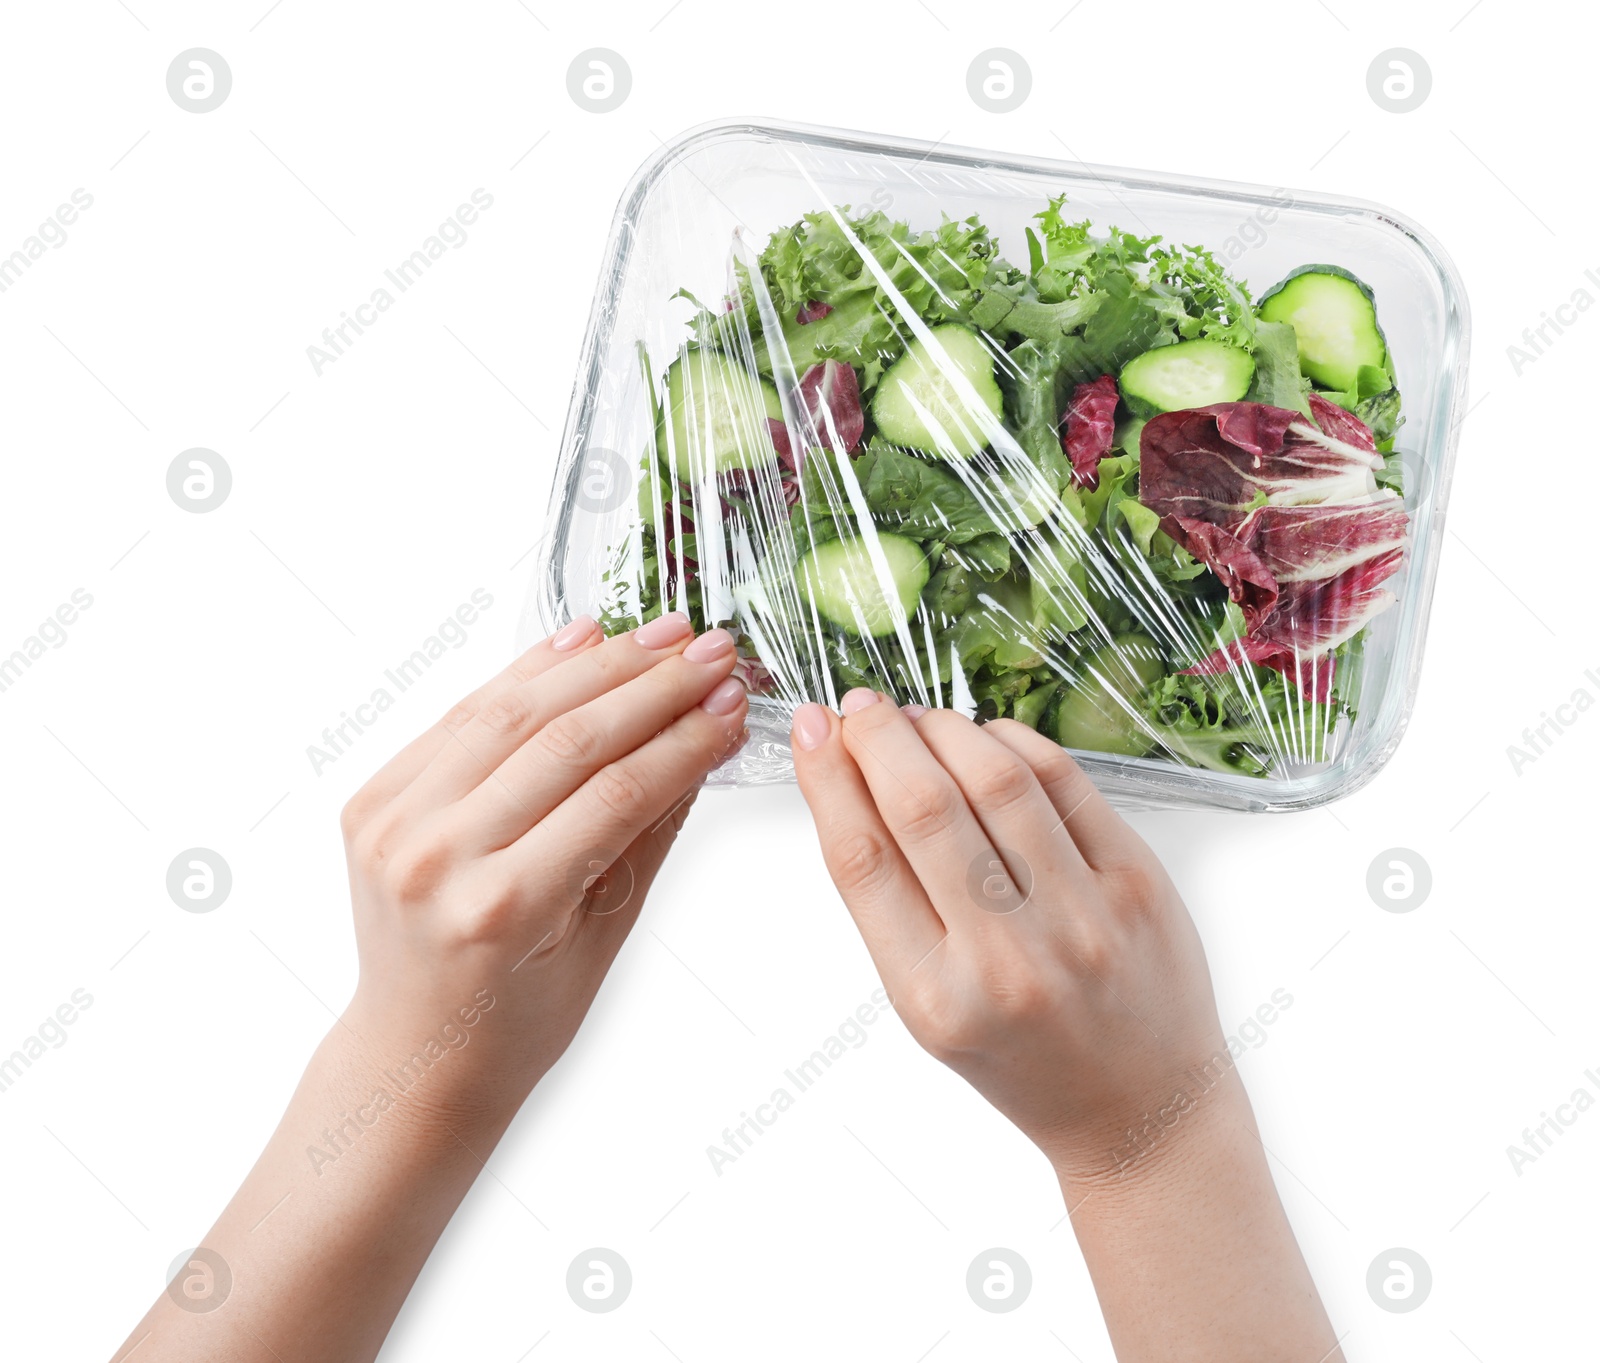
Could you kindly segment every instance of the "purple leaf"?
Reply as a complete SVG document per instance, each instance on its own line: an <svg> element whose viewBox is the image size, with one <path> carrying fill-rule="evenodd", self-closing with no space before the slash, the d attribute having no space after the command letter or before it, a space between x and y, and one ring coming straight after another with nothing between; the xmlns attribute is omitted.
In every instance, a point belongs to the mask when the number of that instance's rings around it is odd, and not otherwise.
<svg viewBox="0 0 1600 1363"><path fill-rule="evenodd" d="M818 438L842 453L852 453L859 443L864 431L865 420L861 405L858 381L852 365L836 360L826 360L810 367L800 380L796 392L811 426Z"/></svg>
<svg viewBox="0 0 1600 1363"><path fill-rule="evenodd" d="M1254 403L1227 403L1159 415L1146 423L1141 435L1140 502L1164 516L1182 516L1235 529L1259 501L1280 505L1354 500L1377 491L1373 471L1382 465L1381 456L1312 427L1298 412Z"/></svg>
<svg viewBox="0 0 1600 1363"><path fill-rule="evenodd" d="M1326 579L1403 546L1408 519L1400 497L1392 495L1377 495L1364 501L1295 506L1262 506L1251 512L1236 532L1239 539L1252 548L1279 584Z"/></svg>
<svg viewBox="0 0 1600 1363"><path fill-rule="evenodd" d="M1291 677L1302 694L1314 700L1328 699L1335 665L1328 654L1396 600L1382 584L1402 564L1407 518L1401 499L1378 489L1373 473L1382 463L1369 427L1314 393L1309 402L1318 424L1309 426L1299 413L1262 404L1229 403L1157 416L1142 431L1139 500L1162 516L1162 529L1215 573L1243 614L1247 634L1187 670L1209 675L1246 664L1266 665Z"/></svg>
<svg viewBox="0 0 1600 1363"><path fill-rule="evenodd" d="M1169 535L1209 568L1223 582L1231 599L1241 607L1248 630L1253 632L1256 625L1276 604L1279 592L1278 584L1270 569L1250 545L1220 526L1180 516L1163 518L1162 527Z"/></svg>
<svg viewBox="0 0 1600 1363"><path fill-rule="evenodd" d="M1309 398L1310 409L1320 429L1328 436L1376 454L1377 450L1375 440L1369 427L1352 413L1316 393L1310 393Z"/></svg>
<svg viewBox="0 0 1600 1363"><path fill-rule="evenodd" d="M1115 415L1119 394L1115 378L1107 373L1093 381L1077 385L1063 417L1063 447L1073 466L1073 481L1079 486L1093 490L1098 484L1098 462L1109 453L1114 439Z"/></svg>

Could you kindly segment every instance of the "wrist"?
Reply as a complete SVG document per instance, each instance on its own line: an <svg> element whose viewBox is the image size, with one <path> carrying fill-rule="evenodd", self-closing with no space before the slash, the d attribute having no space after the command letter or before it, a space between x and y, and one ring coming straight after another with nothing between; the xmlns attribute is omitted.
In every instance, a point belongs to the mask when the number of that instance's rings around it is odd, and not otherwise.
<svg viewBox="0 0 1600 1363"><path fill-rule="evenodd" d="M499 1055L488 1016L494 1004L445 1010L423 1006L400 1008L358 992L327 1038L351 1089L363 1093L366 1107L380 1109L387 1123L429 1146L452 1147L461 1139L476 1148L480 1139L496 1140L520 1107L539 1075L519 1078L522 1070Z"/></svg>
<svg viewBox="0 0 1600 1363"><path fill-rule="evenodd" d="M1219 1075L1197 1071L1175 1084L1165 1098L1151 1103L1144 1112L1115 1126L1108 1124L1044 1146L1070 1208L1091 1196L1100 1202L1124 1201L1194 1184L1219 1162L1265 1161L1249 1101L1237 1071L1230 1066Z"/></svg>

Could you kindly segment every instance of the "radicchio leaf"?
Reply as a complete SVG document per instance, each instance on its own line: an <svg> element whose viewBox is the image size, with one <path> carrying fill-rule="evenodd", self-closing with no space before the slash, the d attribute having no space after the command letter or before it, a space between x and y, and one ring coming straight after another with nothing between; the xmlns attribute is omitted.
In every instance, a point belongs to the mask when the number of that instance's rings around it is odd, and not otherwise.
<svg viewBox="0 0 1600 1363"><path fill-rule="evenodd" d="M781 420L768 417L767 422L770 437L778 458L780 465L784 470L793 472L798 470L786 424Z"/></svg>
<svg viewBox="0 0 1600 1363"><path fill-rule="evenodd" d="M1156 416L1143 427L1139 501L1162 516L1162 528L1213 571L1243 614L1246 634L1186 670L1194 674L1215 674L1246 664L1268 666L1291 678L1302 695L1321 702L1329 696L1335 664L1328 654L1396 600L1381 584L1401 566L1407 520L1401 499L1378 489L1373 473L1382 461L1369 428L1349 413L1313 393L1309 400L1316 428L1288 409L1253 403L1228 403Z"/></svg>
<svg viewBox="0 0 1600 1363"><path fill-rule="evenodd" d="M801 378L796 390L797 396L816 435L844 454L856 450L864 431L865 420L861 405L858 380L852 365L831 359L811 366Z"/></svg>
<svg viewBox="0 0 1600 1363"><path fill-rule="evenodd" d="M1292 680L1300 694L1310 701L1324 703L1331 697L1334 666L1331 659L1312 659L1303 663L1287 650L1263 641L1246 638L1237 640L1183 671L1182 675L1213 675L1229 673L1238 667L1252 665L1266 666L1283 674Z"/></svg>
<svg viewBox="0 0 1600 1363"><path fill-rule="evenodd" d="M775 688L775 680L772 673L758 657L741 654L736 656L733 673L745 686L748 693L756 695L766 695L772 693Z"/></svg>
<svg viewBox="0 0 1600 1363"><path fill-rule="evenodd" d="M1242 662L1268 666L1291 677L1310 700L1324 701L1328 697L1335 665L1325 654L1350 638L1397 599L1382 583L1399 568L1404 550L1396 548L1327 579L1289 584L1281 591L1274 609L1249 630L1249 636L1219 649L1184 671L1191 674L1208 675L1227 671Z"/></svg>
<svg viewBox="0 0 1600 1363"><path fill-rule="evenodd" d="M1237 531L1240 540L1249 545L1279 584L1324 580L1403 546L1408 519L1401 499L1391 493L1356 502L1282 507L1265 504L1250 513Z"/></svg>
<svg viewBox="0 0 1600 1363"><path fill-rule="evenodd" d="M1308 426L1300 412L1241 401L1164 414L1148 420L1141 434L1140 502L1164 516L1185 516L1235 529L1260 502L1283 505L1354 499L1376 492L1375 469L1382 466L1381 456Z"/></svg>
<svg viewBox="0 0 1600 1363"><path fill-rule="evenodd" d="M1092 491L1098 484L1098 462L1110 452L1114 439L1115 415L1119 394L1115 378L1108 373L1090 382L1077 384L1062 420L1062 444L1072 464L1074 483Z"/></svg>
<svg viewBox="0 0 1600 1363"><path fill-rule="evenodd" d="M1198 559L1205 563L1227 588L1230 598L1242 609L1247 629L1252 630L1276 605L1280 589L1273 573L1251 546L1220 526L1184 517L1165 517L1162 522L1162 529Z"/></svg>
<svg viewBox="0 0 1600 1363"><path fill-rule="evenodd" d="M808 301L800 306L796 315L797 324L805 325L827 316L833 311L832 305L815 301Z"/></svg>
<svg viewBox="0 0 1600 1363"><path fill-rule="evenodd" d="M1377 453L1376 442L1369 427L1351 412L1314 392L1309 395L1310 409L1320 429L1328 436L1373 453Z"/></svg>
<svg viewBox="0 0 1600 1363"><path fill-rule="evenodd" d="M1303 660L1342 644L1397 598L1381 584L1400 568L1404 550L1397 547L1326 579L1293 583L1283 587L1276 607L1255 632L1257 638L1278 645Z"/></svg>

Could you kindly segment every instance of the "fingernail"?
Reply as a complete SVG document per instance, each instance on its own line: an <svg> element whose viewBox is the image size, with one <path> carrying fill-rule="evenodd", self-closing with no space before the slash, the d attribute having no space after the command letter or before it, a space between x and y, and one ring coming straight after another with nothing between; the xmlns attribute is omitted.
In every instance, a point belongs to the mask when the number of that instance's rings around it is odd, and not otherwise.
<svg viewBox="0 0 1600 1363"><path fill-rule="evenodd" d="M689 617L684 612L671 612L649 622L637 630L634 637L639 644L648 649L659 649L677 642L692 631Z"/></svg>
<svg viewBox="0 0 1600 1363"><path fill-rule="evenodd" d="M553 650L568 650L588 638L596 627L596 622L591 616L583 615L576 618L551 637L550 645Z"/></svg>
<svg viewBox="0 0 1600 1363"><path fill-rule="evenodd" d="M700 708L714 715L726 716L735 712L745 698L745 688L737 678L729 677L720 682L700 703Z"/></svg>
<svg viewBox="0 0 1600 1363"><path fill-rule="evenodd" d="M795 743L800 749L808 751L815 750L828 740L831 730L831 724L827 710L818 703L807 703L797 708L793 716L792 724Z"/></svg>
<svg viewBox="0 0 1600 1363"><path fill-rule="evenodd" d="M714 661L725 656L733 647L733 639L728 631L719 628L711 630L695 639L685 650L683 656L688 661L699 663Z"/></svg>
<svg viewBox="0 0 1600 1363"><path fill-rule="evenodd" d="M866 688L856 688L846 693L842 700L841 712L847 716L855 713L871 705L879 703L881 698L878 693Z"/></svg>
<svg viewBox="0 0 1600 1363"><path fill-rule="evenodd" d="M917 703L909 703L901 707L904 714L914 722L928 711L928 707Z"/></svg>

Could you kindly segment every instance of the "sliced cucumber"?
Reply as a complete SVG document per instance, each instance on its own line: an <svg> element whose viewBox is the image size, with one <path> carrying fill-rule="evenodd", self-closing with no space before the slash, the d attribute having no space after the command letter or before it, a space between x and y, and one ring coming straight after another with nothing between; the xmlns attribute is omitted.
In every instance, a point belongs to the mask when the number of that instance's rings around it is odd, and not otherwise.
<svg viewBox="0 0 1600 1363"><path fill-rule="evenodd" d="M915 613L920 595L929 580L930 570L926 554L918 542L896 534L879 532L869 541L858 538L829 541L814 548L797 563L796 572L803 595L826 620L862 637L877 637L889 634Z"/></svg>
<svg viewBox="0 0 1600 1363"><path fill-rule="evenodd" d="M1087 751L1140 757L1155 747L1155 741L1138 715L1137 697L1166 673L1159 649L1147 635L1130 633L1115 636L1111 642L1096 650L1080 663L1078 681L1063 695L1056 714L1055 738L1062 746Z"/></svg>
<svg viewBox="0 0 1600 1363"><path fill-rule="evenodd" d="M1132 358L1121 370L1118 387L1133 413L1145 416L1242 399L1248 391L1254 374L1254 361L1246 351L1226 343L1202 339L1180 342L1150 350Z"/></svg>
<svg viewBox="0 0 1600 1363"><path fill-rule="evenodd" d="M1002 412L1003 398L995 376L994 358L987 342L974 331L955 323L932 328L929 343L916 339L885 374L873 401L872 415L880 434L895 444L953 459L966 459L988 445L982 413L973 407L973 397L997 419Z"/></svg>
<svg viewBox="0 0 1600 1363"><path fill-rule="evenodd" d="M1301 370L1319 385L1340 391L1354 388L1362 366L1385 367L1387 358L1386 344L1378 324L1372 291L1361 280L1337 267L1317 265L1300 268L1262 297L1257 313L1265 322L1289 322L1295 327Z"/></svg>
<svg viewBox="0 0 1600 1363"><path fill-rule="evenodd" d="M737 361L713 350L690 350L669 368L666 383L666 400L657 442L663 458L673 464L681 478L696 479L708 472L758 468L775 463L777 458L767 426L767 418L782 419L782 406L775 386L747 372Z"/></svg>

